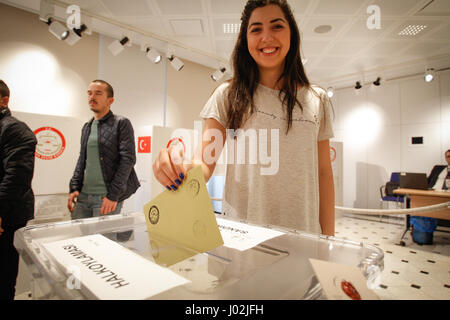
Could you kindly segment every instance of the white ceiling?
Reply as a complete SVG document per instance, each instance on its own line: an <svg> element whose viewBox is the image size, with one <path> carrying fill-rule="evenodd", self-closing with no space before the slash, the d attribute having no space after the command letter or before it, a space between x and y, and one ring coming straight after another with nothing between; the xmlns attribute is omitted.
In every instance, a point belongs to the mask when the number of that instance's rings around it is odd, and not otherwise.
<svg viewBox="0 0 450 320"><path fill-rule="evenodd" d="M375 76L387 77L401 73L402 68L411 72L422 72L427 67L441 68L450 66L450 0L289 0L302 35L302 45L303 58L308 59L305 67L311 80L324 86L335 85L344 79L368 81ZM217 68L228 63L237 35L224 34L223 23L238 23L246 0L54 0L56 7L55 15L64 20L68 15L64 12L69 3L81 6L83 18L93 31L116 38L127 36L137 45L149 42L161 50L166 50L169 42L173 51L178 56L213 68ZM367 19L371 16L367 12L368 5L378 5L381 10L381 29L369 30L367 26ZM38 14L40 0L0 0L0 1ZM409 25L427 25L425 29L415 36L399 36L398 33ZM315 33L314 29L321 25L331 25L331 31L323 34Z"/></svg>

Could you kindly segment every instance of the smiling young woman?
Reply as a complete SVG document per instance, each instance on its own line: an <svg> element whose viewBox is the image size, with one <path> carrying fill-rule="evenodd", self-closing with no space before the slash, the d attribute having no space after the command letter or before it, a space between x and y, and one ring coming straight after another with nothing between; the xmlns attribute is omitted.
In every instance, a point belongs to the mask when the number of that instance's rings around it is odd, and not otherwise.
<svg viewBox="0 0 450 320"><path fill-rule="evenodd" d="M310 84L303 67L300 55L300 34L289 4L282 0L250 0L246 4L241 17L241 27L232 56L234 73L233 78L217 88L206 104L200 115L205 121L202 141L199 160L193 162L201 165L206 182L210 178L217 162L205 161L204 154L216 141L205 137L211 137L211 130L222 134L220 147L215 149L215 158L219 159L228 132L276 132L276 144L278 167L277 172L267 175L261 174L264 163L244 163L228 162L223 205L223 214L259 224L270 224L334 236L334 188L330 157L329 140L333 136L332 123L332 107L325 90ZM156 179L165 186L180 182L179 178L195 165L180 162L180 153L169 149L163 149L152 166ZM270 140L269 150L273 150L273 137L260 136L260 142Z"/></svg>
<svg viewBox="0 0 450 320"><path fill-rule="evenodd" d="M285 59L290 47L290 28L280 7L276 5L269 5L254 10L249 21L249 26L247 32L247 42L248 50L251 56L256 63L260 74L259 83L274 89L279 89L279 85L272 81L279 79L285 67Z"/></svg>

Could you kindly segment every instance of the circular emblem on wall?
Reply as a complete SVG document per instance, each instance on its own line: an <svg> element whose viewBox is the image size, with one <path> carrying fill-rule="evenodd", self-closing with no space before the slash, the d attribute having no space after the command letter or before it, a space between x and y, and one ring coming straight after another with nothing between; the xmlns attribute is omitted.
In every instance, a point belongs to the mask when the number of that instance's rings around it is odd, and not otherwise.
<svg viewBox="0 0 450 320"><path fill-rule="evenodd" d="M37 141L35 156L40 159L45 160L51 160L57 158L64 152L66 145L65 139L62 133L58 130L52 127L41 127L34 131Z"/></svg>
<svg viewBox="0 0 450 320"><path fill-rule="evenodd" d="M183 147L184 152L186 152L186 147L182 139L180 138L172 138L168 143L166 147L166 149L169 149L170 146L173 145L181 144Z"/></svg>
<svg viewBox="0 0 450 320"><path fill-rule="evenodd" d="M198 195L200 188L200 184L198 180L194 179L192 179L188 184L188 192L192 198Z"/></svg>
<svg viewBox="0 0 450 320"><path fill-rule="evenodd" d="M151 224L157 224L159 220L159 210L156 206L152 206L149 211L148 216L149 220Z"/></svg>
<svg viewBox="0 0 450 320"><path fill-rule="evenodd" d="M330 156L331 162L334 162L336 158L336 151L334 147L330 147Z"/></svg>

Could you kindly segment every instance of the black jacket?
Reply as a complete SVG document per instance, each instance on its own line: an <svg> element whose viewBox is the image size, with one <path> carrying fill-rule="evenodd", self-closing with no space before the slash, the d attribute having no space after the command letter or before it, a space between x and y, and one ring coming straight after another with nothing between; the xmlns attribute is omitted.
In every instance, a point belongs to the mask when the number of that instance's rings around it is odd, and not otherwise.
<svg viewBox="0 0 450 320"><path fill-rule="evenodd" d="M35 136L28 126L11 115L9 108L5 107L0 107L0 159L1 163L0 170L0 216L2 219L2 226L11 226L25 223L34 218L34 196L31 185L34 171L35 151L37 141Z"/></svg>
<svg viewBox="0 0 450 320"><path fill-rule="evenodd" d="M427 178L428 182L428 186L429 188L433 188L437 181L439 177L439 176L444 169L448 169L446 165L435 165L432 170L430 174ZM442 186L436 186L436 188L440 188Z"/></svg>
<svg viewBox="0 0 450 320"><path fill-rule="evenodd" d="M130 197L140 186L134 167L136 160L134 133L131 122L126 118L121 116L115 115L110 110L103 118L99 120L98 129L98 143L101 168L107 191L106 197L110 200L115 201L122 201ZM69 185L71 193L75 191L81 191L83 185L86 162L86 154L87 144L93 120L93 118L83 126L82 130L80 154L78 160L74 173Z"/></svg>

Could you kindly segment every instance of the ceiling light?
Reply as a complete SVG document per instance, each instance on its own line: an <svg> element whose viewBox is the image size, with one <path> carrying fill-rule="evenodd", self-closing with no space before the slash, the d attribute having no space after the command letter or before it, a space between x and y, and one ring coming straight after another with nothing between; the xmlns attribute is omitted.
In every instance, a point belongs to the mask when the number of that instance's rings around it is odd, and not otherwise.
<svg viewBox="0 0 450 320"><path fill-rule="evenodd" d="M434 73L435 73L433 68L428 68L430 69L427 69L424 76L424 80L429 83L430 81L431 83L434 79Z"/></svg>
<svg viewBox="0 0 450 320"><path fill-rule="evenodd" d="M327 33L331 31L332 30L332 26L330 25L321 25L317 27L314 30L314 32L321 34Z"/></svg>
<svg viewBox="0 0 450 320"><path fill-rule="evenodd" d="M129 41L128 37L125 37L120 40L121 41L117 40L113 41L108 47L109 51L115 56L122 52L124 49L124 45Z"/></svg>
<svg viewBox="0 0 450 320"><path fill-rule="evenodd" d="M373 85L378 86L380 86L381 82L380 84L381 79L382 78L378 77L377 78L373 83Z"/></svg>
<svg viewBox="0 0 450 320"><path fill-rule="evenodd" d="M67 43L72 46L73 45L80 40L84 31L87 30L87 26L84 24L82 24L79 29L74 28L74 29L69 32L69 35L66 40Z"/></svg>
<svg viewBox="0 0 450 320"><path fill-rule="evenodd" d="M329 98L332 98L334 94L334 91L333 87L329 87L327 90L327 94Z"/></svg>
<svg viewBox="0 0 450 320"><path fill-rule="evenodd" d="M156 64L160 62L162 58L161 54L155 49L153 48L147 48L146 50L147 54L146 55L149 60Z"/></svg>
<svg viewBox="0 0 450 320"><path fill-rule="evenodd" d="M403 30L398 33L398 35L403 36L414 36L416 35L427 27L426 25L410 25L406 27Z"/></svg>
<svg viewBox="0 0 450 320"><path fill-rule="evenodd" d="M235 34L239 33L240 28L241 24L239 23L224 23L223 26L223 33L226 34Z"/></svg>
<svg viewBox="0 0 450 320"><path fill-rule="evenodd" d="M170 62L172 66L175 70L180 71L184 66L183 62L179 59L176 57L172 55L171 55L167 57Z"/></svg>
<svg viewBox="0 0 450 320"><path fill-rule="evenodd" d="M49 26L49 32L53 34L54 36L60 40L65 40L69 35L69 31L64 25L59 22L54 20L51 18L49 18L47 22L47 23Z"/></svg>
<svg viewBox="0 0 450 320"><path fill-rule="evenodd" d="M212 80L217 81L218 81L224 76L226 69L227 68L221 68L217 70L211 75Z"/></svg>
<svg viewBox="0 0 450 320"><path fill-rule="evenodd" d="M361 81L357 81L355 86L356 87L354 88L358 90L362 88L362 86L360 82Z"/></svg>

